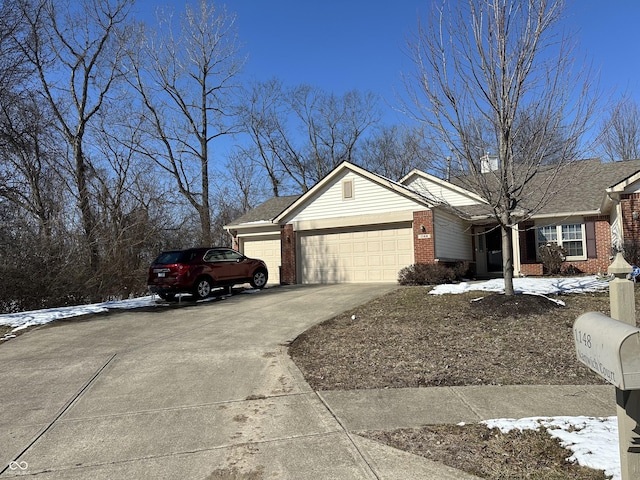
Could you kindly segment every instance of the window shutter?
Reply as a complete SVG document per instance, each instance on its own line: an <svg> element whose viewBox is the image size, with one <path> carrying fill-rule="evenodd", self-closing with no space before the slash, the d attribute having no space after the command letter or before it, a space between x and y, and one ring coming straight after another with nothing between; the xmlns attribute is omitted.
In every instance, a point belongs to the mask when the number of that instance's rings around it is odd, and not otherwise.
<svg viewBox="0 0 640 480"><path fill-rule="evenodd" d="M526 261L531 262L536 262L536 257L537 259L536 252L537 245L536 238L536 228L528 228L525 232L526 238L525 236L526 248Z"/></svg>
<svg viewBox="0 0 640 480"><path fill-rule="evenodd" d="M597 258L596 234L595 231L595 222L591 221L587 221L589 222L585 222L586 240L587 250L587 258Z"/></svg>

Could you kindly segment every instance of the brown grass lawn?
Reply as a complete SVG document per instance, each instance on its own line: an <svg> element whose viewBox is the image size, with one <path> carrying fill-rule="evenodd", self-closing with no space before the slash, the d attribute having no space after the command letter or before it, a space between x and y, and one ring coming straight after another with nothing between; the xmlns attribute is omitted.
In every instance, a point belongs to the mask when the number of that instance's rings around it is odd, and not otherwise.
<svg viewBox="0 0 640 480"><path fill-rule="evenodd" d="M608 292L551 296L566 303L563 307L540 296L518 295L511 298L482 291L456 295L428 295L428 287L402 287L393 292L311 328L295 340L290 347L291 356L315 390L419 387L430 386L542 384L604 384L602 380L577 361L573 345L572 324L578 316L590 310L609 314ZM470 472L485 478L604 479L603 473L569 464L563 459L571 455L546 434L533 432L502 434L480 425L462 427L452 426L433 426L389 432L367 432L366 436Z"/></svg>

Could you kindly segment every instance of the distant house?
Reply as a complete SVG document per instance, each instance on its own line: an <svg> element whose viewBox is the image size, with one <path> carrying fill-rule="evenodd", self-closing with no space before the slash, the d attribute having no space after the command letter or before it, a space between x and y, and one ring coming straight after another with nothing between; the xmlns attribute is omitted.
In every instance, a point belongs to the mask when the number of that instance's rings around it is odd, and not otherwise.
<svg viewBox="0 0 640 480"><path fill-rule="evenodd" d="M270 267L270 282L289 284L303 283L392 282L397 280L399 270L414 263L467 261L471 263L479 277L502 273L502 259L500 230L490 216L488 206L479 196L455 183L415 170L399 181L391 180L346 162L338 166L304 195L273 198L224 227L234 237L234 247L248 255L262 258ZM612 245L630 241L640 241L640 160L601 164L600 160L585 160L567 167L561 176L551 178L543 170L534 178L537 183L551 196L541 207L534 193L517 207L522 211L522 221L516 225L518 233L514 237L514 275L542 275L543 267L538 256L539 245L551 242L559 243L568 251L567 264L585 273L605 272L610 262ZM531 217L527 215L528 203L539 207Z"/></svg>

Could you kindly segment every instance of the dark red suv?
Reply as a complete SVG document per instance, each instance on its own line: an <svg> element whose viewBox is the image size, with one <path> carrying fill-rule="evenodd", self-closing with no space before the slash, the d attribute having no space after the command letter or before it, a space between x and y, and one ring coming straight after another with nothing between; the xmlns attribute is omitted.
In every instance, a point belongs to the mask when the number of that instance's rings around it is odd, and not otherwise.
<svg viewBox="0 0 640 480"><path fill-rule="evenodd" d="M262 260L249 258L230 248L218 247L210 248L194 248L185 250L167 251L162 253L157 257L149 268L148 283L150 291L167 300L173 299L177 293L190 293L199 299L206 298L211 292L212 288L219 286L231 286L248 282L254 288L264 288L268 279L268 271L266 265Z"/></svg>

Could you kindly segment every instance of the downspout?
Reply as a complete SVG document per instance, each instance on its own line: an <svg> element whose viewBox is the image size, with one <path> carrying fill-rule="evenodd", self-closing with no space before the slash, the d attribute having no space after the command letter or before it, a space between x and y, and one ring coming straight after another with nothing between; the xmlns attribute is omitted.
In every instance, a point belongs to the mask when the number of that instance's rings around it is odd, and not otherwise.
<svg viewBox="0 0 640 480"><path fill-rule="evenodd" d="M617 251L622 251L622 246L624 243L625 234L624 236L624 223L622 220L622 209L620 201L620 196L618 193L612 192L607 189L606 193L608 198L610 199L615 206L616 215L615 222L618 235L618 244L616 245L613 238L614 228L611 229L611 237L612 246L614 246Z"/></svg>
<svg viewBox="0 0 640 480"><path fill-rule="evenodd" d="M227 231L231 237L232 239L232 248L240 252L241 253L245 253L240 251L240 247L239 242L237 238L237 230L232 230L228 229Z"/></svg>
<svg viewBox="0 0 640 480"><path fill-rule="evenodd" d="M509 227L513 229L512 239L513 261L514 277L521 277L521 263L520 240L520 233L518 227L519 223L516 223Z"/></svg>

